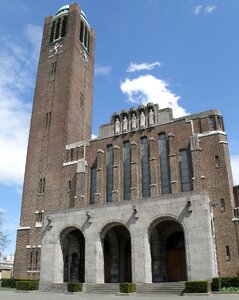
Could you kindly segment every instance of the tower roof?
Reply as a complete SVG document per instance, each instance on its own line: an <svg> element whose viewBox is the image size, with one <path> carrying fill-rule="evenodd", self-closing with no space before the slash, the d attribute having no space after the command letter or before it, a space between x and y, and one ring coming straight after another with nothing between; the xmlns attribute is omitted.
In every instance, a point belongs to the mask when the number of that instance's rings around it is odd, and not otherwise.
<svg viewBox="0 0 239 300"><path fill-rule="evenodd" d="M60 8L58 10L55 16L55 17L63 13L65 13L69 11L70 5L65 5ZM89 26L86 15L85 14L82 9L81 11L81 15L83 19L84 19L88 26Z"/></svg>

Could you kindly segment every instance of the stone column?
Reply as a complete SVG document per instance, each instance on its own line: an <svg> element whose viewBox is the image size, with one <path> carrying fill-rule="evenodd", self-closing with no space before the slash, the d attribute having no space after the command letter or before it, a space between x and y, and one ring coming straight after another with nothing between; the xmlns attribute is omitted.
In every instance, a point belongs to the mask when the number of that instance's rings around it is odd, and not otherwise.
<svg viewBox="0 0 239 300"><path fill-rule="evenodd" d="M112 202L117 202L121 200L119 200L120 182L120 147L116 145L114 145L113 148L113 185L112 198Z"/></svg>
<svg viewBox="0 0 239 300"><path fill-rule="evenodd" d="M104 156L104 152L102 149L98 149L97 152L97 160L96 179L96 187L95 202L96 204L100 204L104 202L104 197L103 199L104 193L104 181L103 177L105 169L104 164L105 159Z"/></svg>
<svg viewBox="0 0 239 300"><path fill-rule="evenodd" d="M204 178L201 178L201 165L200 161L201 157L201 150L199 142L200 142L197 133L190 138L190 146L192 162L192 168L193 176L192 180L193 184L193 190L197 191L201 191L204 186Z"/></svg>
<svg viewBox="0 0 239 300"><path fill-rule="evenodd" d="M137 143L133 141L132 143L131 141L131 199L133 200L137 199L138 195L138 162L137 164L138 154Z"/></svg>
<svg viewBox="0 0 239 300"><path fill-rule="evenodd" d="M156 165L156 152L157 154L156 147L156 140L152 137L150 138L149 139L149 154L150 172L150 189L151 197L156 197L158 193L158 184L157 186L158 179Z"/></svg>
<svg viewBox="0 0 239 300"><path fill-rule="evenodd" d="M171 180L171 192L173 193L177 193L180 191L179 188L179 181L180 175L179 177L179 172L176 154L177 152L177 151L174 134L170 133L168 134L169 144L169 161Z"/></svg>
<svg viewBox="0 0 239 300"><path fill-rule="evenodd" d="M82 159L78 161L77 165L76 184L76 191L74 205L75 203L74 207L80 208L78 207L83 207L87 206L88 202L87 193L87 180L88 168L85 159Z"/></svg>

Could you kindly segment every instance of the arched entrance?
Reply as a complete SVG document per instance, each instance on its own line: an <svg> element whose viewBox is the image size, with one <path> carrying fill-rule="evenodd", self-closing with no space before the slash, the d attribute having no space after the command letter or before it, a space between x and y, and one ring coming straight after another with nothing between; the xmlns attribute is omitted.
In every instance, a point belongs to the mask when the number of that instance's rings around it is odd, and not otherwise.
<svg viewBox="0 0 239 300"><path fill-rule="evenodd" d="M84 237L82 233L79 229L73 228L66 228L61 234L61 242L63 257L64 268L63 269L63 282L84 282L85 278L85 241Z"/></svg>
<svg viewBox="0 0 239 300"><path fill-rule="evenodd" d="M104 256L104 274L105 282L107 283L128 282L132 282L131 249L131 241L130 234L128 230L125 226L116 224L118 225L114 225L108 226L103 231L101 237Z"/></svg>
<svg viewBox="0 0 239 300"><path fill-rule="evenodd" d="M152 225L149 234L151 251L152 273L152 282L182 281L187 279L186 270L185 247L184 238L184 234L183 229L180 224L175 221L170 220L166 220L161 222L157 222Z"/></svg>

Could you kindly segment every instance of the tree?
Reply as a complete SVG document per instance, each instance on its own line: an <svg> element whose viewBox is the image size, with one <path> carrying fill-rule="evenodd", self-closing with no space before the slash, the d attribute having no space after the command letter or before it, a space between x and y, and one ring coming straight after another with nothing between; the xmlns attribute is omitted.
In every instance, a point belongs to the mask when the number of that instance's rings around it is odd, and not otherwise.
<svg viewBox="0 0 239 300"><path fill-rule="evenodd" d="M3 229L2 227L3 223L3 214L0 210L0 253L6 248L9 242L7 234Z"/></svg>

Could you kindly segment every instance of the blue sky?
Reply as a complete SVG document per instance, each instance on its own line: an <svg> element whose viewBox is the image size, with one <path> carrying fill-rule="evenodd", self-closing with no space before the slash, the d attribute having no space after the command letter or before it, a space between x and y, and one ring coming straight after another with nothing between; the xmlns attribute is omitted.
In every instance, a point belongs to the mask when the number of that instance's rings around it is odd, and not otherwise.
<svg viewBox="0 0 239 300"><path fill-rule="evenodd" d="M239 106L237 102L239 98L239 0L88 0L82 0L78 2L87 16L89 22L96 32L96 51L93 108L93 134L97 135L99 126L108 122L113 112L139 105L148 101L158 103L160 108L168 106L173 107L175 116L218 108L223 114L228 135L235 184L239 184L239 143L238 126ZM61 6L69 3L60 0L56 1L9 0L0 2L0 109L0 209L4 215L4 228L8 231L11 242L5 253L13 253L15 248L15 236L19 221L23 176L30 118L43 21L45 16L54 15Z"/></svg>

